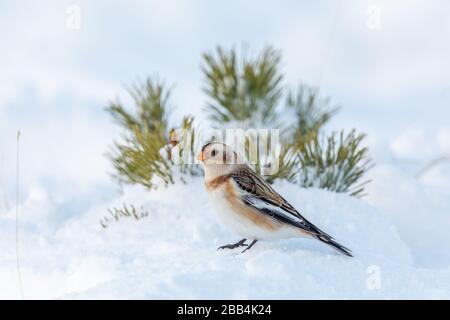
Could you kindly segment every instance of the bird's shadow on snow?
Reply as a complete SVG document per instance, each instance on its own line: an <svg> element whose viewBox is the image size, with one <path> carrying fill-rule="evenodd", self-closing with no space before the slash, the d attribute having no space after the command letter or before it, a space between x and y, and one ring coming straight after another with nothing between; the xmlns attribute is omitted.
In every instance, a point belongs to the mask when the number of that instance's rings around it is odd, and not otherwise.
<svg viewBox="0 0 450 320"><path fill-rule="evenodd" d="M261 240L256 243L253 248L245 252L241 252L246 249L243 247L232 249L223 249L217 250L217 253L224 256L243 257L252 257L260 253L268 251L277 251L281 253L298 255L324 257L324 256L341 257L345 259L350 258L320 243L313 239L301 238L293 238L291 239L273 241L265 241Z"/></svg>

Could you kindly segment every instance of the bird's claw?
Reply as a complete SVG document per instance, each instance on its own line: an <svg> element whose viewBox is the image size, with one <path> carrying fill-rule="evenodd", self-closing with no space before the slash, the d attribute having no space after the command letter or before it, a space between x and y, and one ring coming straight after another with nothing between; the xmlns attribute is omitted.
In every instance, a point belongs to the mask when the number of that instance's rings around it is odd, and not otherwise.
<svg viewBox="0 0 450 320"><path fill-rule="evenodd" d="M249 245L245 244L246 239L242 239L241 241L237 242L238 243L224 245L219 247L217 250L226 249L234 249L243 246L247 246Z"/></svg>
<svg viewBox="0 0 450 320"><path fill-rule="evenodd" d="M254 240L249 244L251 245L246 246L248 247L244 249L241 253L241 254L247 251L253 247L256 243L258 240Z"/></svg>

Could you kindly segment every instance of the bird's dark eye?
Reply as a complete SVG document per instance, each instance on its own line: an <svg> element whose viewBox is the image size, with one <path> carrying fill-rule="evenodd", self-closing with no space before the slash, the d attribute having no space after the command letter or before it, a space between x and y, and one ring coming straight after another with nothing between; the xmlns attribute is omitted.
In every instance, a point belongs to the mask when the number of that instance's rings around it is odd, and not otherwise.
<svg viewBox="0 0 450 320"><path fill-rule="evenodd" d="M214 157L215 157L217 153L216 149L213 149L211 153L211 156Z"/></svg>

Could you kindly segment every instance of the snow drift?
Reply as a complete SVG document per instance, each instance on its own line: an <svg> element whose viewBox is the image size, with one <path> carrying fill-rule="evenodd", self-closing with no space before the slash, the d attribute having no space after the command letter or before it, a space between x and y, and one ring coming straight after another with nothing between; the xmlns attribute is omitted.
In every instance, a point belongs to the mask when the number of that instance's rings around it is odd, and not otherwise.
<svg viewBox="0 0 450 320"><path fill-rule="evenodd" d="M322 190L306 189L286 183L275 185L276 189L313 223L353 250L355 257L350 259L317 241L306 239L292 239L274 242L259 241L253 249L243 254L238 251L216 251L218 246L237 241L238 237L224 229L216 219L209 205L202 178L193 178L186 184L178 183L167 188L149 192L138 187L128 189L120 198L74 217L57 227L39 231L30 229L22 236L21 243L23 280L26 298L205 298L302 299L325 298L450 298L450 268L431 269L417 268L410 248L400 237L398 231L380 211L363 200ZM13 297L17 292L14 247L1 244L3 262L0 266L1 297ZM123 218L104 229L98 223L110 206L121 206L124 202L143 206L149 215L138 221L132 218ZM12 219L2 218L2 232L13 225ZM12 232L6 237L12 241Z"/></svg>

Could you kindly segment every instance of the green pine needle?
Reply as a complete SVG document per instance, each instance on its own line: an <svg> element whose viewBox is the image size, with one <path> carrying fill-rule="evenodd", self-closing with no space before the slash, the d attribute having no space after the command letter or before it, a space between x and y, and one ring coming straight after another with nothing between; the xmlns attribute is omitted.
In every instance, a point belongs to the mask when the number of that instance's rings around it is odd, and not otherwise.
<svg viewBox="0 0 450 320"><path fill-rule="evenodd" d="M261 122L266 123L273 118L279 101L282 95L281 82L283 77L279 71L280 54L271 47L264 48L258 57L238 59L238 54L235 49L227 50L222 47L218 46L215 53L204 53L203 58L204 64L202 68L206 82L205 92L210 98L207 108L211 119L218 124L234 121L256 123Z"/></svg>

